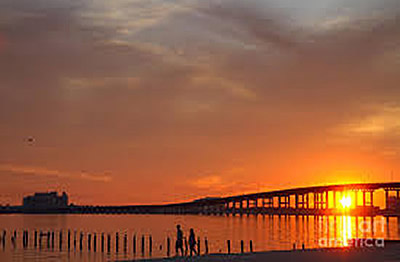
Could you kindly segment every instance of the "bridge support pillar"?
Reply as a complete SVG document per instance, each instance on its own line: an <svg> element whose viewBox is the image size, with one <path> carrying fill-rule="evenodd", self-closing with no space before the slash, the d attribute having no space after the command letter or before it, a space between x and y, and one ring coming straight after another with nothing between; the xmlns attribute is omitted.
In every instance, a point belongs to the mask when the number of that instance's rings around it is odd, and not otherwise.
<svg viewBox="0 0 400 262"><path fill-rule="evenodd" d="M370 191L370 203L371 207L375 206L373 204L373 195L374 191Z"/></svg>
<svg viewBox="0 0 400 262"><path fill-rule="evenodd" d="M336 195L337 191L333 191L333 208L336 208Z"/></svg>
<svg viewBox="0 0 400 262"><path fill-rule="evenodd" d="M324 192L320 193L319 195L320 209L324 209Z"/></svg>
<svg viewBox="0 0 400 262"><path fill-rule="evenodd" d="M299 207L299 195L297 194L295 194L295 208L298 209Z"/></svg>
<svg viewBox="0 0 400 262"><path fill-rule="evenodd" d="M324 209L325 202L324 201L324 192L323 192L321 193L320 194L320 209Z"/></svg>
<svg viewBox="0 0 400 262"><path fill-rule="evenodd" d="M355 199L354 197L355 201L355 205L357 208L358 202L358 191L357 190L353 191L355 192Z"/></svg>
<svg viewBox="0 0 400 262"><path fill-rule="evenodd" d="M320 209L324 209L324 192L323 192L321 193L320 194Z"/></svg>
<svg viewBox="0 0 400 262"><path fill-rule="evenodd" d="M329 191L326 191L325 194L325 209L328 209L329 208L329 204L328 200L329 196Z"/></svg>
<svg viewBox="0 0 400 262"><path fill-rule="evenodd" d="M388 189L385 189L385 208L388 209L389 209L389 193Z"/></svg>
<svg viewBox="0 0 400 262"><path fill-rule="evenodd" d="M366 205L366 191L363 190L362 192L363 196L363 207L367 206Z"/></svg>
<svg viewBox="0 0 400 262"><path fill-rule="evenodd" d="M315 192L313 193L314 197L314 209L317 209L317 193Z"/></svg>
<svg viewBox="0 0 400 262"><path fill-rule="evenodd" d="M306 208L309 209L309 193L306 193Z"/></svg>

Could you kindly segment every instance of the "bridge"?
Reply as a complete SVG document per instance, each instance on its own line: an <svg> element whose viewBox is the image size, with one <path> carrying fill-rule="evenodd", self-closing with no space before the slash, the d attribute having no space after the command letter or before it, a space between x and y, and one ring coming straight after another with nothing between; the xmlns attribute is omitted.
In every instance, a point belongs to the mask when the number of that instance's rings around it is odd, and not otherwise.
<svg viewBox="0 0 400 262"><path fill-rule="evenodd" d="M31 210L26 210L22 206L12 207L0 207L0 213L61 213L84 214L193 214L216 215L332 215L344 215L342 214L361 216L396 216L400 217L400 182L393 182L391 183L363 183L306 187L249 194L217 198L208 198L196 200L191 202L161 205L141 205L119 206L83 206L71 205L64 208L40 210L35 209ZM374 205L374 193L379 190L384 191L385 204L384 208ZM350 200L352 204L345 208L342 207L343 196Z"/></svg>

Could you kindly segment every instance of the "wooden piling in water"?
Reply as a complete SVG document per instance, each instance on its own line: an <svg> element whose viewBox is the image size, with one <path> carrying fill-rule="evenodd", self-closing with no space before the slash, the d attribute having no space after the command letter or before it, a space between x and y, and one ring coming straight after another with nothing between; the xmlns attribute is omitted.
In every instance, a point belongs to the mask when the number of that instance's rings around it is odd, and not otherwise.
<svg viewBox="0 0 400 262"><path fill-rule="evenodd" d="M167 237L167 255L169 258L170 254L170 245L171 247L170 239L171 238Z"/></svg>
<svg viewBox="0 0 400 262"><path fill-rule="evenodd" d="M59 232L59 250L61 251L62 250L63 240L63 233L61 229Z"/></svg>
<svg viewBox="0 0 400 262"><path fill-rule="evenodd" d="M208 242L207 238L206 236L204 243L205 241L205 254L208 254L209 253Z"/></svg>
<svg viewBox="0 0 400 262"><path fill-rule="evenodd" d="M151 257L152 253L152 244L153 246L152 241L152 237L150 234L149 239L149 254Z"/></svg>
<svg viewBox="0 0 400 262"><path fill-rule="evenodd" d="M197 242L198 254L196 255L200 255L201 251L201 246L200 237L198 237Z"/></svg>
<svg viewBox="0 0 400 262"><path fill-rule="evenodd" d="M120 233L116 232L116 237L115 235L116 240L115 238L116 243L115 250L118 254L119 250L119 234Z"/></svg>
<svg viewBox="0 0 400 262"><path fill-rule="evenodd" d="M227 246L228 254L232 253L231 252L231 241L229 240L227 240Z"/></svg>
<svg viewBox="0 0 400 262"><path fill-rule="evenodd" d="M111 245L111 237L109 233L107 236L107 252L110 253Z"/></svg>
<svg viewBox="0 0 400 262"><path fill-rule="evenodd" d="M5 249L6 241L6 230L3 230L3 239L2 243L3 249Z"/></svg>
<svg viewBox="0 0 400 262"><path fill-rule="evenodd" d="M27 248L29 245L29 232L30 231L26 230L26 233L25 244Z"/></svg>
<svg viewBox="0 0 400 262"><path fill-rule="evenodd" d="M124 237L124 253L128 252L127 251L127 235L125 232Z"/></svg>
<svg viewBox="0 0 400 262"><path fill-rule="evenodd" d="M244 242L245 241L241 240L241 253L244 253Z"/></svg>
<svg viewBox="0 0 400 262"><path fill-rule="evenodd" d="M11 243L15 249L16 246L15 238L13 235L11 238Z"/></svg>
<svg viewBox="0 0 400 262"><path fill-rule="evenodd" d="M3 230L2 241L3 250L5 248L6 240L6 230Z"/></svg>
<svg viewBox="0 0 400 262"><path fill-rule="evenodd" d="M251 253L253 253L253 242L251 239L249 244L250 252Z"/></svg>
<svg viewBox="0 0 400 262"><path fill-rule="evenodd" d="M25 249L26 248L26 244L25 246L26 242L26 232L27 231L23 230L22 243L23 248Z"/></svg>
<svg viewBox="0 0 400 262"><path fill-rule="evenodd" d="M76 239L77 235L77 233L78 232L74 231L74 238L73 242L74 246L74 250L76 250L76 243L77 237Z"/></svg>
<svg viewBox="0 0 400 262"><path fill-rule="evenodd" d="M80 245L79 247L80 249L81 252L83 248L83 234L84 233L80 232L80 240L79 238Z"/></svg>
<svg viewBox="0 0 400 262"><path fill-rule="evenodd" d="M34 233L34 246L36 249L37 245L37 230L35 230Z"/></svg>
<svg viewBox="0 0 400 262"><path fill-rule="evenodd" d="M94 252L98 251L97 250L97 237L96 233L94 233L93 248Z"/></svg>
<svg viewBox="0 0 400 262"><path fill-rule="evenodd" d="M101 236L101 251L103 254L104 250L104 233L102 233Z"/></svg>
<svg viewBox="0 0 400 262"><path fill-rule="evenodd" d="M68 231L67 240L67 244L68 252L70 249L70 241L71 233L69 229Z"/></svg>
<svg viewBox="0 0 400 262"><path fill-rule="evenodd" d="M55 234L53 230L51 233L51 246L53 250L54 248Z"/></svg>
<svg viewBox="0 0 400 262"><path fill-rule="evenodd" d="M88 233L88 246L87 244L88 251L91 251L91 235L92 234Z"/></svg>
<svg viewBox="0 0 400 262"><path fill-rule="evenodd" d="M47 247L49 250L50 246L51 234L49 230L47 233Z"/></svg>
<svg viewBox="0 0 400 262"><path fill-rule="evenodd" d="M134 233L132 241L133 249L133 254L136 254L136 236Z"/></svg>
<svg viewBox="0 0 400 262"><path fill-rule="evenodd" d="M42 235L43 237L42 233L43 234L41 230L40 229L39 236L39 249L41 249L42 245Z"/></svg>
<svg viewBox="0 0 400 262"><path fill-rule="evenodd" d="M144 235L142 235L141 242L142 246L141 247L142 255L144 255L145 251L145 239Z"/></svg>

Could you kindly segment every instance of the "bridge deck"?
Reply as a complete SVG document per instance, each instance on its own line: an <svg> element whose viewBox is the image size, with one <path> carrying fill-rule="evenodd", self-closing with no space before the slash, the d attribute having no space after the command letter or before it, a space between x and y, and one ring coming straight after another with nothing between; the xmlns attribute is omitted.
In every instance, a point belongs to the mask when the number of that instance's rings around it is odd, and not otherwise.
<svg viewBox="0 0 400 262"><path fill-rule="evenodd" d="M160 205L138 205L116 206L77 206L73 205L57 209L29 209L23 206L8 207L0 206L0 213L70 213L113 214L228 214L258 214L313 215L331 215L344 214L335 207L337 199L329 201L329 192L335 192L332 197L336 198L336 192L347 191L353 192L358 191L363 191L363 205L347 210L347 214L353 215L376 216L374 215L395 216L400 216L400 182L393 182L391 183L367 183L351 184L316 186L273 191L218 198L211 198L201 199L190 202ZM381 209L373 205L373 196L374 190L384 189L386 202L385 209ZM389 206L393 199L389 199L389 191L396 191L395 206ZM366 199L367 193L369 197L369 203ZM296 200L291 202L291 198ZM334 202L333 206L329 204Z"/></svg>

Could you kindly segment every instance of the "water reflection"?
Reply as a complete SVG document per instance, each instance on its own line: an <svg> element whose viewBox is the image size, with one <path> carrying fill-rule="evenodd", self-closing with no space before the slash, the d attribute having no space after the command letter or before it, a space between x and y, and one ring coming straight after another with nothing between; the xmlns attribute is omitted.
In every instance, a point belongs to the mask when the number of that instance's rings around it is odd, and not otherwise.
<svg viewBox="0 0 400 262"><path fill-rule="evenodd" d="M242 216L184 216L162 215L18 215L11 216L0 216L0 235L3 229L7 230L7 241L0 249L0 262L9 258L16 258L22 260L42 260L47 258L58 259L97 261L120 259L132 259L136 257L142 257L141 250L141 237L146 236L146 249L142 256L149 257L148 246L148 237L152 236L153 248L152 257L165 257L167 253L167 238L171 238L171 255L174 255L175 235L175 224L181 224L185 234L188 234L189 228L194 228L197 236L201 237L204 252L204 240L207 236L210 253L227 252L227 240L232 240L231 252L240 252L240 240L244 241L245 252L249 250L249 241L253 240L255 251L291 249L295 246L309 248L350 246L349 240L355 238L373 238L400 239L400 234L397 218L391 218L387 220L383 217L369 218L345 216ZM55 246L48 246L45 236L42 244L35 247L33 243L33 233L36 229L44 232L55 231ZM103 253L100 246L102 233L106 242L109 234L111 238L110 252L108 254L106 244ZM22 248L22 230L30 230L28 248ZM94 251L94 242L89 250L88 238L89 234L97 236L97 252ZM64 245L61 252L58 247L59 230L63 231ZM69 251L66 247L67 230L71 229L71 247ZM17 240L13 246L10 238L15 228L19 233ZM119 233L119 252L115 252L115 235ZM132 243L135 234L137 243L135 256ZM125 233L127 237L127 248L125 253L123 246ZM80 250L80 238L82 232L83 236L82 252Z"/></svg>
<svg viewBox="0 0 400 262"><path fill-rule="evenodd" d="M343 238L343 242L342 240L343 246L349 246L349 240L352 239L352 234L351 217L349 216L342 216L341 219L343 225L341 234ZM358 218L354 218L356 219L357 222L358 220Z"/></svg>

